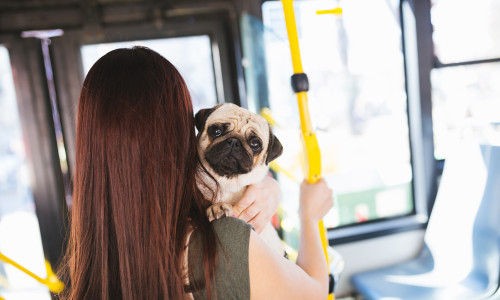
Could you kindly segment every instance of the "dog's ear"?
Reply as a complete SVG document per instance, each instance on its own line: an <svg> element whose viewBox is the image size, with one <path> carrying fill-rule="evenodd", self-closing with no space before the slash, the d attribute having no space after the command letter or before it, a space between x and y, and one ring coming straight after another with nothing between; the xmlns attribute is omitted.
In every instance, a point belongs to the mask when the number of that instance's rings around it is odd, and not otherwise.
<svg viewBox="0 0 500 300"><path fill-rule="evenodd" d="M214 108L202 109L200 110L196 113L195 118L195 125L199 133L203 132L205 125L206 121L211 113L217 109L218 107L222 105L223 104L220 104L213 107Z"/></svg>
<svg viewBox="0 0 500 300"><path fill-rule="evenodd" d="M283 147L281 143L278 138L274 135L271 129L270 130L270 135L268 148L267 153L266 161L265 162L267 166L271 161L272 161L281 155L283 151Z"/></svg>
<svg viewBox="0 0 500 300"><path fill-rule="evenodd" d="M205 124L206 120L210 114L212 109L202 109L198 111L195 116L195 125L198 132L202 132L204 129Z"/></svg>

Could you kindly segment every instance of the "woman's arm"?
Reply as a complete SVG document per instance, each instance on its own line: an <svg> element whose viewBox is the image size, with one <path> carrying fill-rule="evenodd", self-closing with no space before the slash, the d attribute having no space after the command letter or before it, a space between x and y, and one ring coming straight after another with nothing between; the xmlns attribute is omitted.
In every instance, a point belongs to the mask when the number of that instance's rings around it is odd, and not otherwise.
<svg viewBox="0 0 500 300"><path fill-rule="evenodd" d="M327 267L322 248L317 223L329 210L333 205L332 193L323 180L315 184L302 183L301 188L300 207L301 231L299 245L299 253L296 264L282 257L271 249L267 245L256 233L252 232L250 237L249 256L249 264L251 299L326 299L328 292L328 278Z"/></svg>

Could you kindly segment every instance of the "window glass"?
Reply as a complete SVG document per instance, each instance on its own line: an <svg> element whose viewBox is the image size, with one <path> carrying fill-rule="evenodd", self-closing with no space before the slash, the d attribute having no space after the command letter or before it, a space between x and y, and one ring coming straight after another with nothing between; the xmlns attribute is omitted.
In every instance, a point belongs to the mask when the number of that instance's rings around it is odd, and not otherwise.
<svg viewBox="0 0 500 300"><path fill-rule="evenodd" d="M481 64L435 69L431 72L432 88L434 141L435 147L435 157L440 159L445 158L448 152L452 150L455 143L463 139L472 139L478 142L491 144L500 145L500 84L500 63Z"/></svg>
<svg viewBox="0 0 500 300"><path fill-rule="evenodd" d="M296 1L294 4L304 71L309 77L310 89L308 94L310 110L322 153L323 175L336 194L334 207L324 219L326 227L331 228L388 217L406 215L413 212L412 179L402 47L397 3L392 5L394 1L374 0L352 0L341 2L343 15L317 14L317 10L332 10L336 5L330 1ZM296 214L298 203L299 183L302 179L301 144L299 137L299 122L297 100L290 87L290 77L293 73L282 5L278 0L262 4L264 33L270 108L277 123L274 130L284 146L284 154L277 160L281 167L289 172L289 176L277 173L282 187L284 216L281 224L285 232L293 232L298 222Z"/></svg>
<svg viewBox="0 0 500 300"><path fill-rule="evenodd" d="M500 17L500 1L496 0L477 0L473 1L463 0L432 0L431 17L434 31L433 36L435 54L442 63L450 63L495 58L500 58Z"/></svg>
<svg viewBox="0 0 500 300"><path fill-rule="evenodd" d="M35 207L31 187L31 175L27 166L27 155L24 137L19 115L8 51L5 47L0 46L0 252L44 279L46 275L43 252L38 221L35 211ZM10 265L0 262L0 297L7 299L50 299L49 290L36 281Z"/></svg>
<svg viewBox="0 0 500 300"><path fill-rule="evenodd" d="M129 48L137 45L141 46L145 46L157 52L166 58L178 69L185 81L189 89L192 99L195 113L201 108L211 107L217 104L216 90L210 38L206 35L196 36L171 38L123 42L86 45L81 48L83 68L86 75L93 64L102 56L112 50L119 48Z"/></svg>

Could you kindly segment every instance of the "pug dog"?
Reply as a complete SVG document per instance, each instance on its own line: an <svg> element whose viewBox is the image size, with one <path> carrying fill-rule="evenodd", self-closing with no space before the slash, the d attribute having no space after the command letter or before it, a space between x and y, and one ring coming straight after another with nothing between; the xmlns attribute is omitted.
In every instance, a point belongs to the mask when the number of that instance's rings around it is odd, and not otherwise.
<svg viewBox="0 0 500 300"><path fill-rule="evenodd" d="M201 109L195 116L195 124L198 131L198 152L201 164L210 175L200 171L197 177L197 185L206 198L213 200L213 205L206 210L210 221L231 215L232 206L237 203L249 185L261 181L267 174L269 170L269 163L282 154L283 148L280 142L273 133L270 125L264 118L234 104L224 103L209 109ZM260 235L280 254L284 254L284 247L270 221Z"/></svg>

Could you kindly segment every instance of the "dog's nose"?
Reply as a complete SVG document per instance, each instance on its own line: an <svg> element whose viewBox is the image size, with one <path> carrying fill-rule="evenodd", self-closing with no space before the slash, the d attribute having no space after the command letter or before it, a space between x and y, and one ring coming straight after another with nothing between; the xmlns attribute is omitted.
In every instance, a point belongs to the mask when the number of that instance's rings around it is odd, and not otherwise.
<svg viewBox="0 0 500 300"><path fill-rule="evenodd" d="M232 148L237 148L241 147L241 141L237 138L228 138L226 142L230 145L231 145Z"/></svg>

